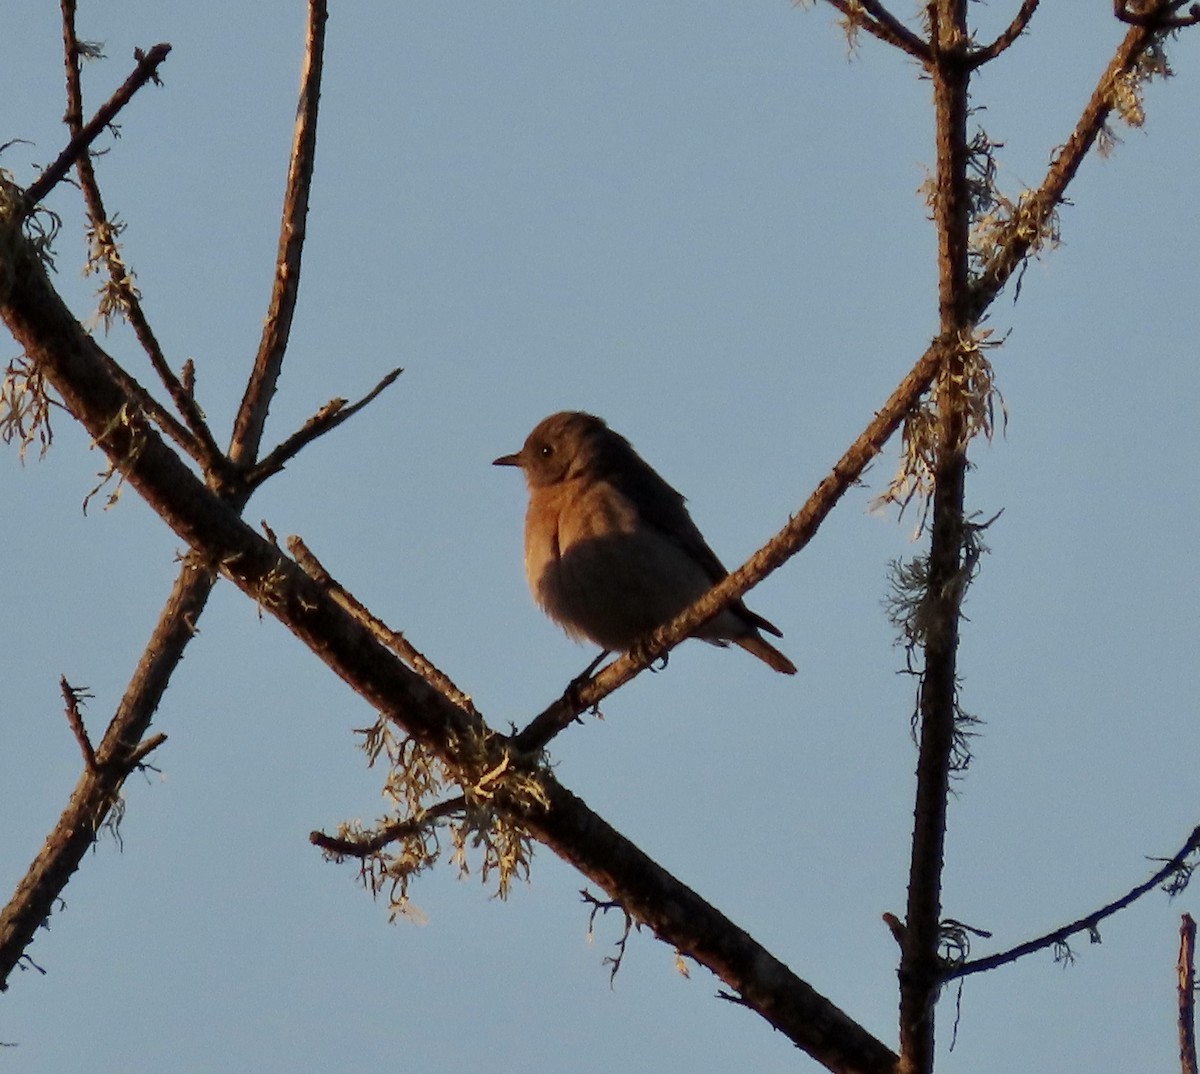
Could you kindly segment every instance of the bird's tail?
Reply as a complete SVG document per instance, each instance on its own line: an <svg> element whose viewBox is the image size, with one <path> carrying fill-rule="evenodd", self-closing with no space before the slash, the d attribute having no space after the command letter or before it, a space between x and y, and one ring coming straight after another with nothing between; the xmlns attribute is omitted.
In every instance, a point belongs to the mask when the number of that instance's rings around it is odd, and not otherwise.
<svg viewBox="0 0 1200 1074"><path fill-rule="evenodd" d="M790 675L796 674L797 668L785 655L773 646L757 633L753 633L740 637L730 639L736 644L757 657L777 672Z"/></svg>

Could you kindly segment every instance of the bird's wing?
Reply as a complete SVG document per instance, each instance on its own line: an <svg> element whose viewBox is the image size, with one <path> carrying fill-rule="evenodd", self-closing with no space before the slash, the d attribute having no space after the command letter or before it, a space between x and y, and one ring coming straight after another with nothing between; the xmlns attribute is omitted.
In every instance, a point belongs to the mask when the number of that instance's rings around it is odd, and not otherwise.
<svg viewBox="0 0 1200 1074"><path fill-rule="evenodd" d="M636 508L642 519L684 550L698 563L714 583L725 577L728 573L695 524L685 506L685 498L671 486L631 448L627 446L628 456L610 470L607 477Z"/></svg>

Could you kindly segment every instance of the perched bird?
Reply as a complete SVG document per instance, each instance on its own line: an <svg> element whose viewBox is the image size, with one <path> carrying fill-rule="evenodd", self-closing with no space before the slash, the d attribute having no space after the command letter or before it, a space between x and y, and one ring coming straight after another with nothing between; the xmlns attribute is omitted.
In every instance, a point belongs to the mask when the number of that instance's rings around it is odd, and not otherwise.
<svg viewBox="0 0 1200 1074"><path fill-rule="evenodd" d="M519 452L495 459L494 465L520 467L530 493L525 523L525 569L530 590L540 607L574 639L589 639L607 650L622 651L680 613L728 574L690 517L683 497L637 454L628 441L591 414L567 411L548 416L533 429ZM721 647L732 641L783 674L797 672L791 661L762 637L760 629L781 638L780 630L737 600L701 627L696 635Z"/></svg>

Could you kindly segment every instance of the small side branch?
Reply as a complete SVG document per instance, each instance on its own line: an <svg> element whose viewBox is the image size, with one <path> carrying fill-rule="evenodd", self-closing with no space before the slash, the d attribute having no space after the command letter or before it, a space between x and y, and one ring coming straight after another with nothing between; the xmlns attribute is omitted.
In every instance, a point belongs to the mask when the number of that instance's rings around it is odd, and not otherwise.
<svg viewBox="0 0 1200 1074"><path fill-rule="evenodd" d="M77 129L56 160L44 170L25 192L24 197L27 212L31 211L66 175L70 169L132 98L135 93L149 81L160 84L157 71L171 50L170 44L160 42L144 53L135 50L137 65L125 81L87 123Z"/></svg>
<svg viewBox="0 0 1200 1074"><path fill-rule="evenodd" d="M60 688L65 704L68 723L83 755L86 770L91 773L95 772L97 767L96 754L83 722L79 703L85 698L90 696L84 689L72 687L64 676L60 676Z"/></svg>
<svg viewBox="0 0 1200 1074"><path fill-rule="evenodd" d="M1170 894L1175 894L1186 884L1193 868L1188 859L1200 850L1200 826L1194 829L1181 849L1146 881L1134 887L1124 895L1094 912L1042 936L993 955L965 962L959 965L947 968L942 977L946 981L999 967L1032 953L1063 944L1071 937L1082 932L1093 933L1102 921L1122 910L1156 887L1165 884Z"/></svg>
<svg viewBox="0 0 1200 1074"><path fill-rule="evenodd" d="M863 29L885 43L902 50L924 64L930 62L932 53L929 44L908 28L881 3L876 0L827 0L830 4L843 15L847 25L853 29Z"/></svg>
<svg viewBox="0 0 1200 1074"><path fill-rule="evenodd" d="M600 899L586 889L581 889L579 893L582 900L590 906L587 935L589 942L593 939L595 921L598 914L606 914L612 910L618 910L624 915L624 926L621 937L615 942L616 954L605 957L604 963L610 967L610 987L614 984L616 975L621 967L626 950L628 940L636 924L635 920L626 907L617 901Z"/></svg>
<svg viewBox="0 0 1200 1074"><path fill-rule="evenodd" d="M454 705L474 716L478 715L471 698L457 687L451 679L408 642L402 633L393 630L373 614L332 576L298 536L291 536L287 542L288 550L305 573L327 591L331 597L356 620L368 629L380 643L395 653L426 682Z"/></svg>
<svg viewBox="0 0 1200 1074"><path fill-rule="evenodd" d="M1194 956L1196 933L1197 929L1195 920L1186 912L1182 915L1180 931L1180 946L1177 969L1178 1026L1181 1068L1182 1074L1197 1074L1197 1060L1194 1019L1195 997L1196 990Z"/></svg>
<svg viewBox="0 0 1200 1074"><path fill-rule="evenodd" d="M340 425L365 407L393 383L404 370L397 368L388 373L368 394L355 403L348 406L345 399L333 399L323 407L299 429L261 459L244 477L244 484L251 489L255 488L267 479L277 473L309 443Z"/></svg>
<svg viewBox="0 0 1200 1074"><path fill-rule="evenodd" d="M229 456L237 466L250 466L258 455L267 413L282 366L298 295L308 207L316 152L316 134L327 12L326 0L309 0L306 46L281 224L273 288L259 348L235 422Z"/></svg>
<svg viewBox="0 0 1200 1074"><path fill-rule="evenodd" d="M987 46L971 53L968 63L970 67L975 68L994 59L1012 45L1027 27L1039 4L1039 0L1023 0L1021 6L1009 26L992 42Z"/></svg>
<svg viewBox="0 0 1200 1074"><path fill-rule="evenodd" d="M409 818L386 825L370 835L353 838L335 837L319 831L310 831L309 842L327 853L341 857L368 858L378 853L391 843L404 839L448 816L464 812L466 805L466 798L460 795L435 804L422 812L419 816Z"/></svg>

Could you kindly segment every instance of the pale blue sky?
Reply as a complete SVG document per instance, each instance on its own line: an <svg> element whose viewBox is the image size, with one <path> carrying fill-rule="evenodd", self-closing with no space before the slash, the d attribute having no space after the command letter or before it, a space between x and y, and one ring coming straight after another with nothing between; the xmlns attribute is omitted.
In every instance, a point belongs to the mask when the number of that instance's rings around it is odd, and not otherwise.
<svg viewBox="0 0 1200 1074"><path fill-rule="evenodd" d="M304 537L333 573L451 674L496 726L525 722L592 657L543 620L526 593L519 557L524 494L516 475L489 466L547 413L570 406L599 412L688 497L696 521L731 567L782 526L919 355L936 325L932 233L916 191L932 158L929 91L912 64L867 38L852 61L828 8L774 3L492 3L333 4L302 299L267 441L279 440L331 396L359 396L395 364L406 374L364 414L309 450L253 500L246 517ZM782 1072L818 1068L752 1014L717 1000L709 974L676 975L670 949L639 935L610 990L611 921L588 946L580 877L544 850L506 905L444 865L413 890L429 924L389 926L385 910L306 843L309 830L379 813L381 773L366 770L353 734L372 714L280 627L222 582L155 725L171 737L154 758L163 775L130 780L123 852L107 839L87 859L31 953L48 975L16 974L0 1009L0 1068L24 1073L422 1070ZM995 950L1056 926L1127 890L1200 821L1196 762L1198 309L1200 30L1171 49L1179 77L1148 91L1149 122L1108 160L1086 162L1062 218L1065 245L1028 268L1019 304L1002 297L990 322L1009 341L993 357L1010 418L1006 437L974 448L968 503L996 522L963 633L964 706L987 721L950 814L945 914L995 932ZM685 643L662 674L644 675L554 743L558 776L600 813L890 1045L895 1044L895 946L879 914L903 911L915 755L908 734L913 690L881 609L889 559L913 554L912 519L866 512L890 474L890 455L830 518L810 547L752 594L751 605L782 628L798 677L775 676L743 653ZM105 42L109 60L86 72L93 109L128 73L133 46L172 42L162 86L138 94L98 171L158 335L173 363L196 359L199 397L224 441L252 359L269 290L302 40L302 3L113 3L81 6L80 35ZM8 893L57 817L81 764L61 711L57 676L93 690L88 722L99 736L176 573L177 540L128 492L114 510L79 512L101 458L63 417L44 462L0 465L6 583L0 886ZM939 1010L943 1071L1170 1069L1175 1061L1173 970L1179 912L1199 912L1194 892L1171 903L1157 894L1110 922L1067 971L1044 955L966 983L957 1049L946 1056L954 1004ZM1038 182L1121 36L1108 4L1046 4L1023 41L975 86L1008 193ZM24 138L0 159L23 183L64 141L57 5L12 0L0 49L1 140ZM58 281L82 317L93 309L73 191L59 189ZM993 33L1017 4L993 2L972 10ZM107 346L148 380L124 330Z"/></svg>

